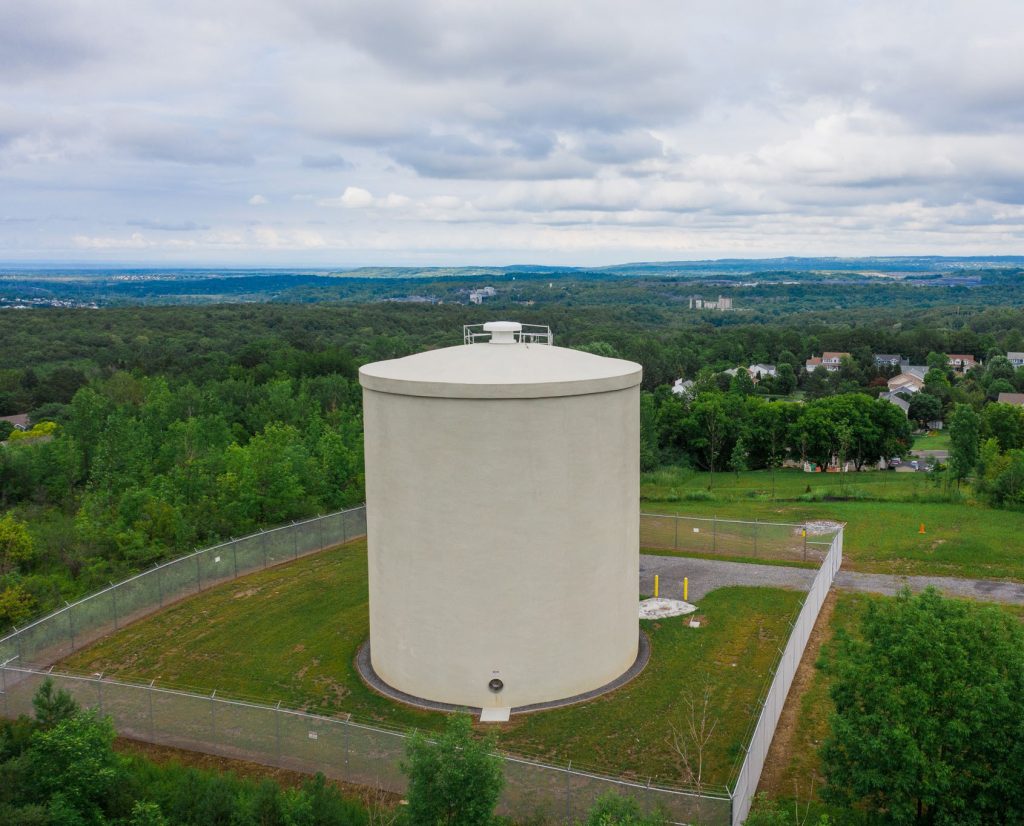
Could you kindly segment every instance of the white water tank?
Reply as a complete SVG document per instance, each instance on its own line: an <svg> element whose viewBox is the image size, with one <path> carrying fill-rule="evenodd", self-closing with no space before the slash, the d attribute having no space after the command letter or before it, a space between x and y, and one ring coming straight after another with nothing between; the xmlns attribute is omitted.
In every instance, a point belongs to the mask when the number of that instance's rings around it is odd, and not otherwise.
<svg viewBox="0 0 1024 826"><path fill-rule="evenodd" d="M513 321L484 324L484 335L467 333L466 344L367 365L359 371L363 388L369 561L370 657L376 675L397 690L432 701L475 707L518 707L570 697L599 688L623 674L635 661L638 645L639 364L550 345L550 334L529 334Z"/></svg>

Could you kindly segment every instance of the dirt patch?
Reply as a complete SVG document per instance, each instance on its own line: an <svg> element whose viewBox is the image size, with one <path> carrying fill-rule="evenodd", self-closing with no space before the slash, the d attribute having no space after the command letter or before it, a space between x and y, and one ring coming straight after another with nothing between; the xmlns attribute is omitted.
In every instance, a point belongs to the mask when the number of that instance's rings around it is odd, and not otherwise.
<svg viewBox="0 0 1024 826"><path fill-rule="evenodd" d="M781 787L791 760L794 736L796 731L802 695L808 690L815 676L815 667L822 645L832 637L831 620L835 607L837 595L833 589L827 596L809 638L785 703L765 761L758 789L772 797L792 795L793 790Z"/></svg>
<svg viewBox="0 0 1024 826"><path fill-rule="evenodd" d="M232 596L233 599L240 599L245 598L256 595L259 591L259 589L254 587L255 588L250 588L234 593Z"/></svg>
<svg viewBox="0 0 1024 826"><path fill-rule="evenodd" d="M804 523L808 536L820 536L833 534L843 527L843 523L826 520L815 520ZM793 532L799 535L803 528L796 528Z"/></svg>

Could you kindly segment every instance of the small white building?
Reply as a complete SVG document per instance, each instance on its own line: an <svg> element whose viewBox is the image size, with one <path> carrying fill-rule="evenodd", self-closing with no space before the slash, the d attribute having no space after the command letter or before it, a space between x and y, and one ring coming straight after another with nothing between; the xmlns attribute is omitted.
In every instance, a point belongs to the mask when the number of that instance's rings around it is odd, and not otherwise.
<svg viewBox="0 0 1024 826"><path fill-rule="evenodd" d="M1011 364L1015 369L1024 366L1024 352L1008 352L1006 355Z"/></svg>

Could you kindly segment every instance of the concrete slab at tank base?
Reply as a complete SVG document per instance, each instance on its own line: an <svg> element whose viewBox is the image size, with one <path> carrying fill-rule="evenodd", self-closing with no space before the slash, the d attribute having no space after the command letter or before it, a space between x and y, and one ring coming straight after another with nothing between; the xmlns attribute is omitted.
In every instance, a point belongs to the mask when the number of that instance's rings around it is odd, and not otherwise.
<svg viewBox="0 0 1024 826"><path fill-rule="evenodd" d="M483 710L479 707L472 707L441 703L413 696L389 686L374 672L370 655L370 641L366 640L358 651L355 662L357 673L367 686L378 693L392 700L423 709L453 713L458 711L479 716ZM638 641L638 651L636 659L630 668L616 679L594 690L557 700L512 708L511 714L529 713L568 706L587 701L611 692L629 683L645 669L650 659L651 649L647 635L640 630Z"/></svg>

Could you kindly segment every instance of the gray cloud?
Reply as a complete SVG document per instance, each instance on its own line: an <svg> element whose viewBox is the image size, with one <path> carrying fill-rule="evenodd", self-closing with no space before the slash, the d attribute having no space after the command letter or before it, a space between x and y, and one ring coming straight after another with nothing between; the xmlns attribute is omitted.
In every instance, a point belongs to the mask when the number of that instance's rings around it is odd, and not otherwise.
<svg viewBox="0 0 1024 826"><path fill-rule="evenodd" d="M48 4L43 2L0 7L0 185L34 232L0 228L0 245L23 257L143 255L158 259L262 260L274 255L339 263L388 259L501 261L501 255L573 263L628 258L794 253L1018 251L1024 231L1024 6L1011 0L937 1L924 5L798 0L783 5L734 0L708 5L649 0L628 4L604 0L498 0L483 5L456 0L225 0L221 3ZM253 222L254 193L259 193L259 222Z"/></svg>
<svg viewBox="0 0 1024 826"><path fill-rule="evenodd" d="M353 164L338 153L331 153L321 155L305 154L302 156L301 163L303 167L314 169L336 169L347 170L353 168Z"/></svg>
<svg viewBox="0 0 1024 826"><path fill-rule="evenodd" d="M40 2L22 3L13 2L0 5L0 77L12 82L40 76L47 76L76 68L97 55L95 48L82 38L74 26L68 25L77 15L69 12L65 5L40 0Z"/></svg>
<svg viewBox="0 0 1024 826"><path fill-rule="evenodd" d="M187 221L172 222L144 219L135 219L126 221L127 226L138 227L147 229L171 232L194 232L208 230L211 228L209 225L199 224L193 221Z"/></svg>

